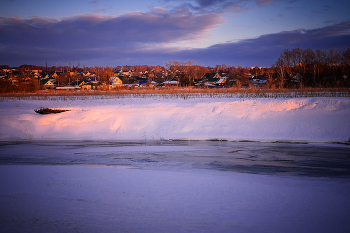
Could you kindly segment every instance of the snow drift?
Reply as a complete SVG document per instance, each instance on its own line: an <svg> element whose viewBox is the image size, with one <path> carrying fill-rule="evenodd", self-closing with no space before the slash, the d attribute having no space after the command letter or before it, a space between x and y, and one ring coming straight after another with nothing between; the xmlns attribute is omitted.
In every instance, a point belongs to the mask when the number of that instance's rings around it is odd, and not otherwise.
<svg viewBox="0 0 350 233"><path fill-rule="evenodd" d="M350 99L341 97L291 98L280 99L262 98L253 99L200 97L191 99L156 97L143 97L103 98L89 97L70 99L56 97L49 100L22 100L10 98L4 98L0 103L0 140L40 139L45 140L59 139L96 140L164 139L213 140L211 139L227 140L281 141L279 140L318 142L342 142L350 140ZM42 107L67 109L71 111L55 114L41 115L34 112L34 110Z"/></svg>

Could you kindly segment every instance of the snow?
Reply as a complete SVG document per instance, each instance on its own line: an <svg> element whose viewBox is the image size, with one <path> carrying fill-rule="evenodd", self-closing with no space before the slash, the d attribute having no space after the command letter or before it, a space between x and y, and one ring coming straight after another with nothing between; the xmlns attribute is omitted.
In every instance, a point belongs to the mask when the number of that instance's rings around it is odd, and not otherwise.
<svg viewBox="0 0 350 233"><path fill-rule="evenodd" d="M93 96L89 97L52 97L45 99L35 99L1 98L0 104L0 228L6 232L243 232L349 232L350 199L348 194L350 189L348 157L349 146L341 144L325 144L324 142L344 142L350 139L350 99L338 97L296 98L216 98L199 96L195 98L173 98L169 96L138 96L130 97ZM33 111L42 107L71 110L57 114L41 115ZM307 144L283 143L268 143L277 141L320 142ZM202 140L198 141L175 141L175 139ZM208 139L227 140L223 141L203 141Z"/></svg>
<svg viewBox="0 0 350 233"><path fill-rule="evenodd" d="M163 139L209 140L213 139L224 140L283 141L333 142L342 142L350 140L350 123L347 119L350 115L350 99L342 97L288 98L275 99L271 98L251 98L247 99L235 98L200 97L186 99L148 96L144 96L119 98L89 97L71 98L57 97L46 100L3 98L0 102L0 140L16 140L39 139L43 140L62 139L104 140ZM67 109L72 111L57 114L41 115L37 114L33 110L42 107Z"/></svg>

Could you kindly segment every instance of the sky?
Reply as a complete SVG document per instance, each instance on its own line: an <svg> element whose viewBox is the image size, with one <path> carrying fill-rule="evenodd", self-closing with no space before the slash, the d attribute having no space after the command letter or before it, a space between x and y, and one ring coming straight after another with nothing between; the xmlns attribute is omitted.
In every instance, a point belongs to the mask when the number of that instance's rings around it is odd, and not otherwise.
<svg viewBox="0 0 350 233"><path fill-rule="evenodd" d="M57 66L97 66L146 65L164 65L165 62L173 60L184 61L190 60L199 65L212 66L224 64L234 66L272 66L277 60L284 48L291 49L298 47L305 49L332 49L345 50L350 44L350 1L344 0L177 0L130 0L126 1L102 0L77 0L73 1L63 0L2 0L0 11L0 65L18 66L24 64Z"/></svg>

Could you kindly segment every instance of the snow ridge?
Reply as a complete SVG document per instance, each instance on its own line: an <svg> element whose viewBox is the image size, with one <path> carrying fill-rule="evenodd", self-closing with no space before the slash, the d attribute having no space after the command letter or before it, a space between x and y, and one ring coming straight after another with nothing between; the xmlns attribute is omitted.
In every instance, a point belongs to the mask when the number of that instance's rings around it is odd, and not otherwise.
<svg viewBox="0 0 350 233"><path fill-rule="evenodd" d="M54 100L27 100L13 99L0 102L0 140L23 140L33 139L50 140L54 139L77 140L128 140L132 139L169 140L185 139L190 140L235 140L309 142L347 142L350 138L350 99L346 97L282 98L278 99L264 98L251 99L229 98L214 98L170 99L149 97L143 98L120 98L116 99L90 98ZM56 114L40 115L33 111L41 107L54 108L63 108L71 111Z"/></svg>

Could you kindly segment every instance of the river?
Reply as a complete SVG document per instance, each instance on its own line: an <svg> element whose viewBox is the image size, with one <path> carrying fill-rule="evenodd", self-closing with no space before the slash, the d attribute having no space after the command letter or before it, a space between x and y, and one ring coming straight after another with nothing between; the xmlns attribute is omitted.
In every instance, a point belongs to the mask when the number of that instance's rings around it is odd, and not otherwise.
<svg viewBox="0 0 350 233"><path fill-rule="evenodd" d="M0 202L2 210L0 214L0 227L3 232L350 232L350 227L350 149L348 145L329 144L273 143L250 142L211 141L56 141L34 140L36 141L0 141Z"/></svg>

